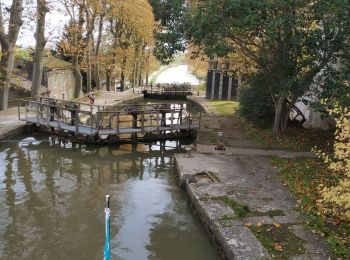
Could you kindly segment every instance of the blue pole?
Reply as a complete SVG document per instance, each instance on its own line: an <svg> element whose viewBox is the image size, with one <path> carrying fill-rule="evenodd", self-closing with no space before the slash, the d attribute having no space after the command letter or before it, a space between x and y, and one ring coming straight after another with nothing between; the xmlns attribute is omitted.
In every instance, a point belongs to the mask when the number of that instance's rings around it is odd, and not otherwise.
<svg viewBox="0 0 350 260"><path fill-rule="evenodd" d="M105 213L105 237L104 254L104 260L110 260L110 216L109 199L109 195L106 195L106 207L104 211Z"/></svg>

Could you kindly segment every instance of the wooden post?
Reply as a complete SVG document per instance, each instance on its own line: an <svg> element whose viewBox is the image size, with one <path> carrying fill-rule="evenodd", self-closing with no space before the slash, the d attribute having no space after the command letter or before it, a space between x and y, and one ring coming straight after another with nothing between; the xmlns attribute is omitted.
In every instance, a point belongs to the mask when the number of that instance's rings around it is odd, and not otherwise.
<svg viewBox="0 0 350 260"><path fill-rule="evenodd" d="M162 126L166 126L166 112L162 111L161 112L162 117L161 120L161 124Z"/></svg>
<svg viewBox="0 0 350 260"><path fill-rule="evenodd" d="M108 119L109 117L109 128L112 129L112 118L113 114L110 113Z"/></svg>
<svg viewBox="0 0 350 260"><path fill-rule="evenodd" d="M40 118L39 111L39 104L38 103L34 103L35 105L36 111L36 115L37 123L39 123L39 116Z"/></svg>
<svg viewBox="0 0 350 260"><path fill-rule="evenodd" d="M173 129L173 125L174 115L174 110L172 110L171 113L171 129Z"/></svg>
<svg viewBox="0 0 350 260"><path fill-rule="evenodd" d="M116 113L117 120L116 121L116 134L120 135L119 134L120 130L119 132L120 117L120 113Z"/></svg>
<svg viewBox="0 0 350 260"><path fill-rule="evenodd" d="M26 101L25 110L26 110L25 113L26 113L25 116L26 122L28 122L28 108L29 110L28 106L29 108L28 104L30 104L30 103Z"/></svg>
<svg viewBox="0 0 350 260"><path fill-rule="evenodd" d="M46 115L47 113L47 127L51 126L50 125L51 113L50 109L50 105L48 103L47 105L47 110L48 108Z"/></svg>
<svg viewBox="0 0 350 260"><path fill-rule="evenodd" d="M18 102L18 120L20 120L20 102Z"/></svg>
<svg viewBox="0 0 350 260"><path fill-rule="evenodd" d="M180 108L179 115L179 125L182 125L182 117L183 105L182 103Z"/></svg>
<svg viewBox="0 0 350 260"><path fill-rule="evenodd" d="M78 115L78 111L79 110L75 109L75 114L74 112L75 118L75 122L76 130L76 134L80 133L79 132L79 128Z"/></svg>
<svg viewBox="0 0 350 260"><path fill-rule="evenodd" d="M144 133L144 125L145 117L145 113L143 110L141 120L141 132Z"/></svg>
<svg viewBox="0 0 350 260"><path fill-rule="evenodd" d="M99 136L100 126L100 112L97 112L96 115L96 125L97 133Z"/></svg>
<svg viewBox="0 0 350 260"><path fill-rule="evenodd" d="M156 118L157 124L157 131L159 131L159 121L160 123L159 111L157 111L157 120Z"/></svg>
<svg viewBox="0 0 350 260"><path fill-rule="evenodd" d="M93 130L93 116L91 111L90 116L90 133L92 136Z"/></svg>

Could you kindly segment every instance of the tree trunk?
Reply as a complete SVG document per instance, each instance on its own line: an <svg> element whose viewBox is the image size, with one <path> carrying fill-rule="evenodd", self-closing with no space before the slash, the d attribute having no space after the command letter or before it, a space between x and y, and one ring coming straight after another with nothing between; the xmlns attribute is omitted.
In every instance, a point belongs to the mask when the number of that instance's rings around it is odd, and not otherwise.
<svg viewBox="0 0 350 260"><path fill-rule="evenodd" d="M87 56L86 54L87 62L87 90L92 89L92 64L91 59L92 55L91 54L93 47L94 40L93 36L93 32L95 27L95 23L97 12L97 11L94 7L92 13L90 13L90 9L89 7L85 7L86 21L86 36Z"/></svg>
<svg viewBox="0 0 350 260"><path fill-rule="evenodd" d="M14 64L14 55L13 51L18 37L19 31L23 23L22 18L22 8L23 0L13 0L10 10L10 16L8 24L8 33L5 33L4 22L3 22L1 1L0 4L0 42L2 49L2 53L0 63L0 109L4 110L8 108L8 100L10 85L10 81L13 70Z"/></svg>
<svg viewBox="0 0 350 260"><path fill-rule="evenodd" d="M46 43L45 34L45 23L46 13L48 12L46 4L46 0L37 0L37 24L35 36L36 40L36 45L35 49L34 58L33 76L32 83L31 96L32 100L35 100L39 93L40 88L42 80L43 68L43 54Z"/></svg>
<svg viewBox="0 0 350 260"><path fill-rule="evenodd" d="M104 15L100 14L99 19L100 17L99 22L98 33L95 50L95 59L94 74L94 78L97 90L100 90L101 88L101 84L99 70L100 69L99 62L99 54L100 46L102 38L103 25Z"/></svg>
<svg viewBox="0 0 350 260"><path fill-rule="evenodd" d="M76 34L74 35L75 41L75 51L73 55L72 61L73 67L73 75L75 80L74 97L74 98L78 98L80 96L82 89L82 76L80 71L79 54L80 56L81 46L81 40L82 36L81 34L84 22L83 13L84 15L84 6L82 3L80 6L79 4L78 24L77 29L74 33Z"/></svg>
<svg viewBox="0 0 350 260"><path fill-rule="evenodd" d="M126 66L127 58L125 54L124 53L123 58L121 70L121 76L120 87L120 91L123 92L125 88L125 74Z"/></svg>
<svg viewBox="0 0 350 260"><path fill-rule="evenodd" d="M142 73L140 70L139 75L139 81L138 86L143 86L143 80Z"/></svg>
<svg viewBox="0 0 350 260"><path fill-rule="evenodd" d="M112 69L108 68L106 70L106 89L107 91L111 91L111 70Z"/></svg>
<svg viewBox="0 0 350 260"><path fill-rule="evenodd" d="M149 84L149 73L147 69L145 79L145 85L148 86Z"/></svg>
<svg viewBox="0 0 350 260"><path fill-rule="evenodd" d="M281 133L285 132L288 123L289 115L291 107L288 103L287 98L283 97L279 97L278 101L275 107L275 115L274 119L273 132L277 135L281 134Z"/></svg>
<svg viewBox="0 0 350 260"><path fill-rule="evenodd" d="M82 89L82 76L80 71L79 58L79 57L75 55L73 58L72 62L73 64L73 75L75 80L74 97L74 98L78 98L80 96Z"/></svg>
<svg viewBox="0 0 350 260"><path fill-rule="evenodd" d="M14 63L13 47L9 47L6 50L3 46L2 50L1 63L0 71L1 79L1 109L5 111L8 107L8 100L10 85L11 74L12 74Z"/></svg>

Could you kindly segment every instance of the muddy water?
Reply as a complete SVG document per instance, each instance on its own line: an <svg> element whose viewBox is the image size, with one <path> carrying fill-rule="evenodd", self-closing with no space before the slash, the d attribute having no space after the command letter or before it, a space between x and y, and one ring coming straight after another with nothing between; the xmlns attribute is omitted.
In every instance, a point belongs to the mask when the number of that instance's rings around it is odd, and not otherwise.
<svg viewBox="0 0 350 260"><path fill-rule="evenodd" d="M216 252L187 202L185 194L177 187L174 171L174 147L178 145L174 142L168 142L161 147L157 145L140 145L136 146L124 145L117 147L78 147L52 140L48 137L39 135L28 137L22 137L0 144L0 259L102 259L104 239L104 194L111 194L111 243L112 259L218 259Z"/></svg>

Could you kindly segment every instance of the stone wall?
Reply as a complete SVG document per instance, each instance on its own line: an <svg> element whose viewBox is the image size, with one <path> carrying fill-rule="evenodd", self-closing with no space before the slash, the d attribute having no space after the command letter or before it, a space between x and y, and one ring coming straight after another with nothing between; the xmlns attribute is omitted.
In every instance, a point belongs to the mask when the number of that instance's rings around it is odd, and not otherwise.
<svg viewBox="0 0 350 260"><path fill-rule="evenodd" d="M48 88L51 92L50 97L58 99L66 100L73 99L74 97L74 78L73 73L71 69L62 69L58 70L52 70L47 72L47 84Z"/></svg>

